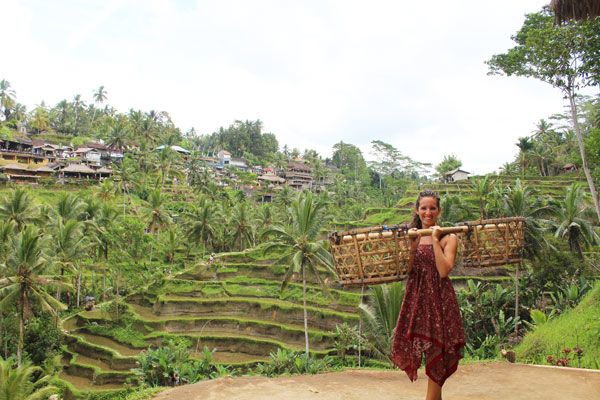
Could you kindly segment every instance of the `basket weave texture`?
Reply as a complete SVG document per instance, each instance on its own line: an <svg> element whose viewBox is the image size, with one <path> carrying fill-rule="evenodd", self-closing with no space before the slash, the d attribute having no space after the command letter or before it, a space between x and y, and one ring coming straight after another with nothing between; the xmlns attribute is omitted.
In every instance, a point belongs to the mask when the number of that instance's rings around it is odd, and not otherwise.
<svg viewBox="0 0 600 400"><path fill-rule="evenodd" d="M409 259L410 241L407 225L363 228L344 232L334 232L329 237L331 250L339 282L344 286L379 284L402 280L406 277ZM518 263L522 261L522 252L524 243L523 218L519 217L493 219L472 221L457 224L464 232L457 233L459 240L459 263L468 267L484 267Z"/></svg>

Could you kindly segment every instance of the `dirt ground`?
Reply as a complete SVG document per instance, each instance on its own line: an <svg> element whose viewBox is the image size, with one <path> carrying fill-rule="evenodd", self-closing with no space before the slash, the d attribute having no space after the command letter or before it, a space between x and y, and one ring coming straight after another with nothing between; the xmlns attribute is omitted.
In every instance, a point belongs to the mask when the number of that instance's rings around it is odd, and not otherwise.
<svg viewBox="0 0 600 400"><path fill-rule="evenodd" d="M224 378L170 389L157 395L153 400L220 400L224 399L251 400L415 400L424 400L427 381L424 371L419 370L419 379L412 384L402 371L349 370L344 372L276 378L251 377ZM459 366L458 370L444 385L443 394L444 400L532 400L536 399L549 400L587 400L600 399L600 371L524 365L496 362L498 363L479 363Z"/></svg>

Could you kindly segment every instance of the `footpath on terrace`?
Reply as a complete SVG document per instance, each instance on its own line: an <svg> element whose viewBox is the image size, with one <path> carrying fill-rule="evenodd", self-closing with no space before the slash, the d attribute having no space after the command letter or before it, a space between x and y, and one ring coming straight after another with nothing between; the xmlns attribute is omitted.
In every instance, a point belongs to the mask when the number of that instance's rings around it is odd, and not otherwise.
<svg viewBox="0 0 600 400"><path fill-rule="evenodd" d="M215 400L235 399L240 400L400 400L422 400L425 396L427 381L423 370L419 370L419 379L412 384L402 371L351 370L345 372L272 378L252 377L224 378L170 389L157 395L154 400L202 400L206 399ZM600 399L600 371L579 369L512 364L501 362L477 363L460 366L458 371L445 383L443 396L445 400L586 400Z"/></svg>

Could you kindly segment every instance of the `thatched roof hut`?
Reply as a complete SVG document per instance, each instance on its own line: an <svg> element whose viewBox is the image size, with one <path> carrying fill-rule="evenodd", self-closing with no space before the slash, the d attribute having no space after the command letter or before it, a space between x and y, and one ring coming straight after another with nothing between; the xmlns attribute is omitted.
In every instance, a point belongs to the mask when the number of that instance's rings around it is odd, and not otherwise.
<svg viewBox="0 0 600 400"><path fill-rule="evenodd" d="M591 19L600 16L600 0L552 0L550 5L555 15L556 24L560 24L571 20L578 20Z"/></svg>

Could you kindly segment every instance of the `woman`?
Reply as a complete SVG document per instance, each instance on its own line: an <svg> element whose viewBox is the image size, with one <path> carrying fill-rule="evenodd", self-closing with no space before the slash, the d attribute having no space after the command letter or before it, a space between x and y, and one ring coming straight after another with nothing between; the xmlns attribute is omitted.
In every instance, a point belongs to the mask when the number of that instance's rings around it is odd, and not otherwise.
<svg viewBox="0 0 600 400"><path fill-rule="evenodd" d="M441 390L445 381L457 368L465 342L460 311L452 284L448 276L454 265L459 239L453 234L442 236L437 222L441 213L439 196L434 192L427 190L420 193L416 201L415 217L411 226L414 230L432 228L431 236L418 236L411 241L409 272L405 293L392 344L392 359L395 365L406 372L411 381L416 380L423 353L425 353L426 373L429 379L426 400L441 400Z"/></svg>

